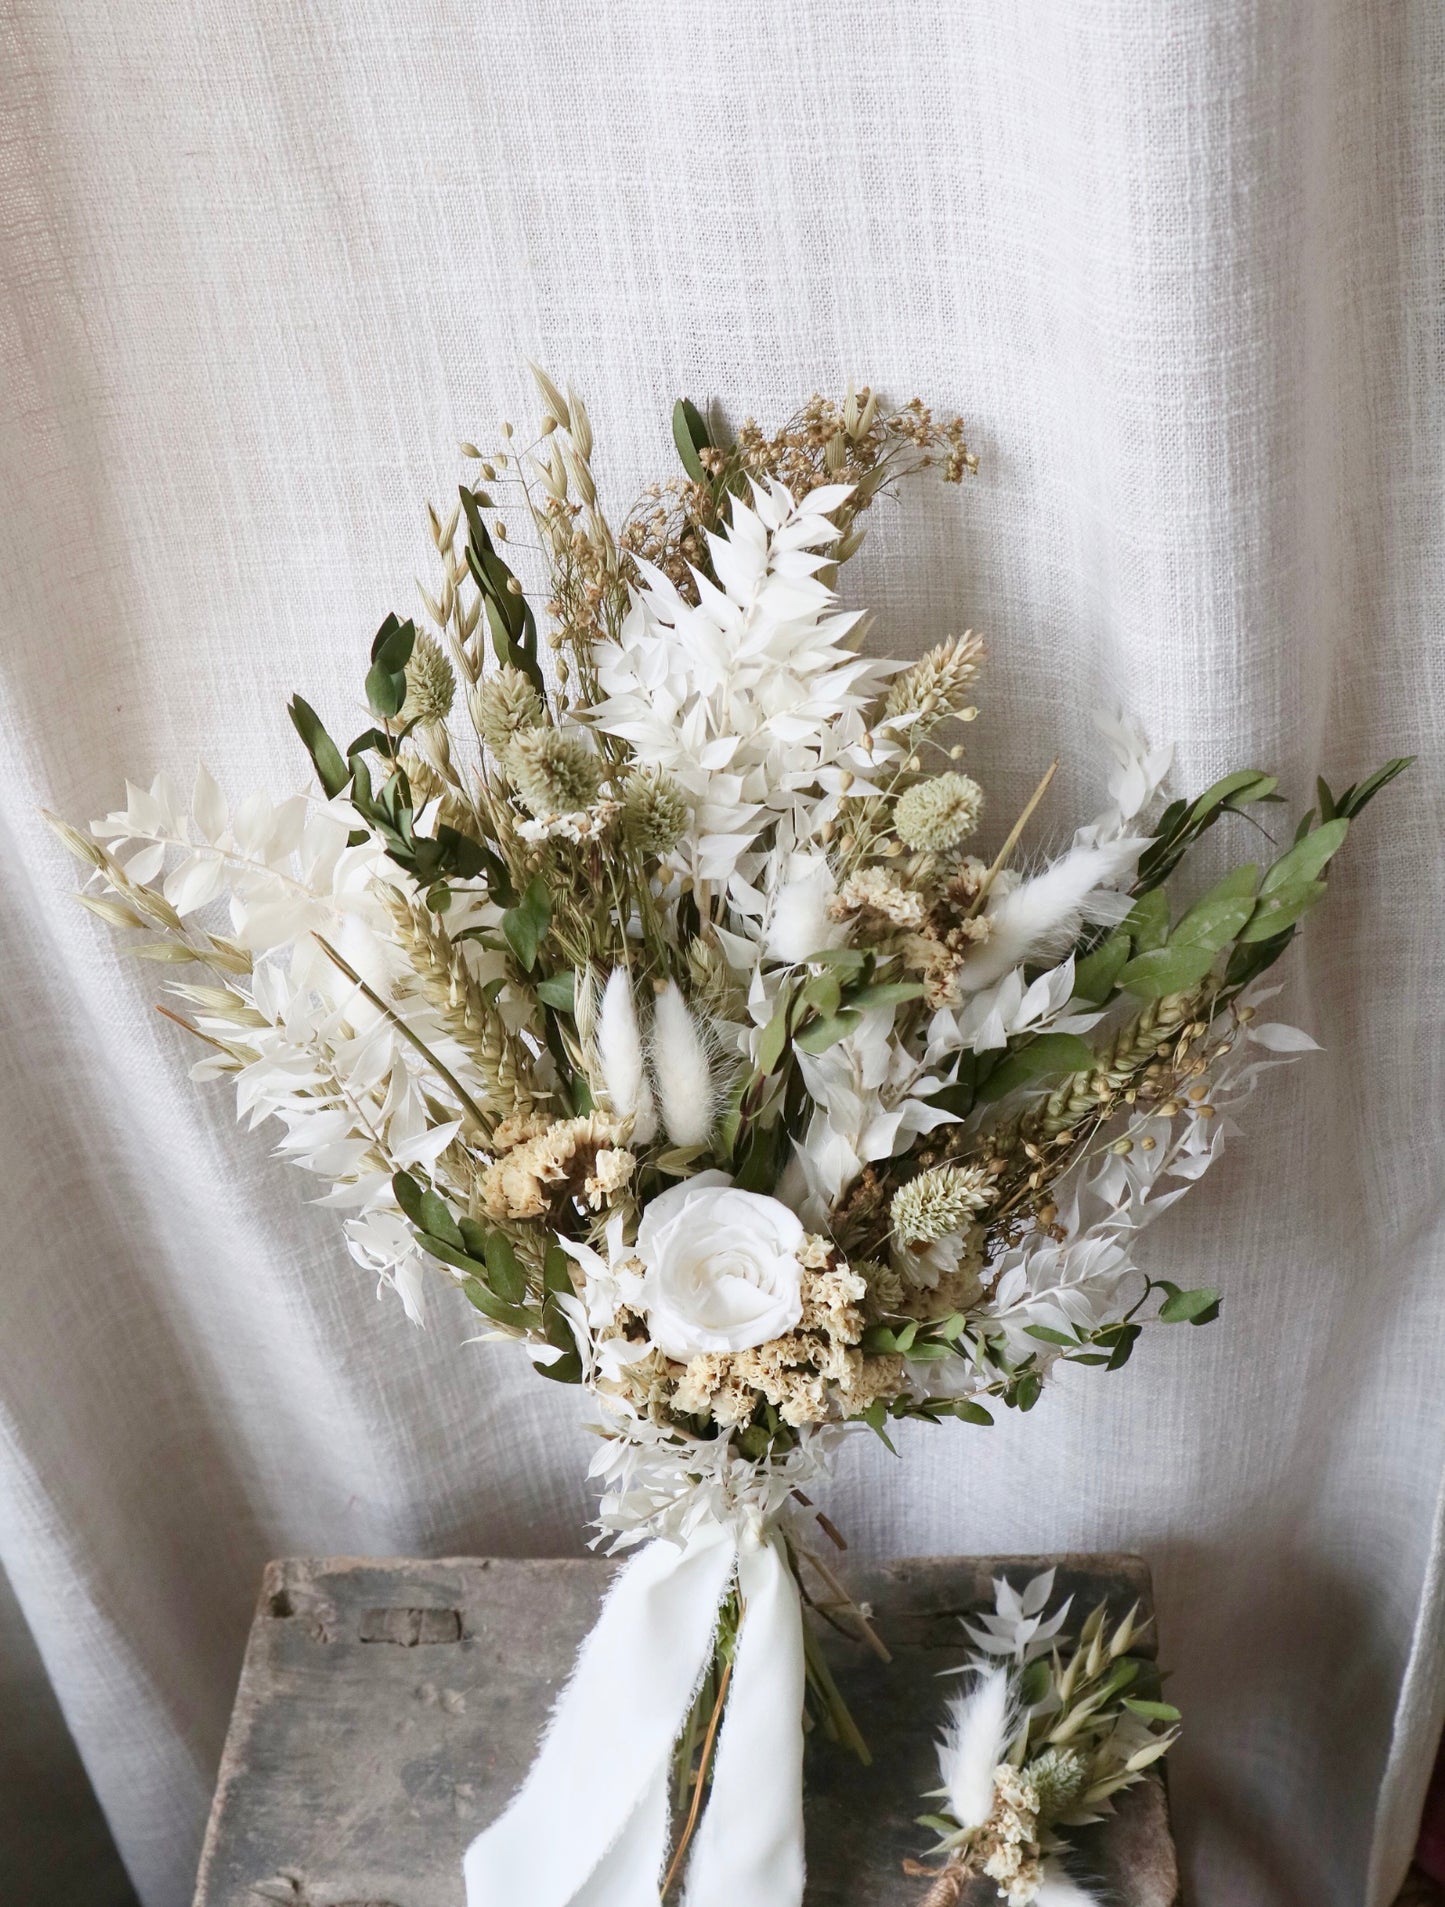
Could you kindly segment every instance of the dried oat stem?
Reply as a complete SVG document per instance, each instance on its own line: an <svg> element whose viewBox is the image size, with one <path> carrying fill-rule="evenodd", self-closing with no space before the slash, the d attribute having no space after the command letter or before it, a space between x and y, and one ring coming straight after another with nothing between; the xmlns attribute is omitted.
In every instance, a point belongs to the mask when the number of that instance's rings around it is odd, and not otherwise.
<svg viewBox="0 0 1445 1907"><path fill-rule="evenodd" d="M847 1614L872 1652L884 1663L891 1663L893 1659L891 1653L878 1635L862 1608L851 1596L843 1584L819 1556L795 1540L794 1545L797 1554L811 1565L837 1600L834 1606ZM814 1607L822 1607L815 1602Z"/></svg>
<svg viewBox="0 0 1445 1907"><path fill-rule="evenodd" d="M157 1013L171 1021L190 1034L231 1058L235 1057L234 1050L223 1042L206 1033L182 1015L163 1005L158 1004L154 1007Z"/></svg>
<svg viewBox="0 0 1445 1907"><path fill-rule="evenodd" d="M702 1748L692 1800L686 1822L660 1890L660 1898L665 1898L678 1874L696 1828L706 1784L706 1779L729 1688L733 1666L730 1660L724 1667Z"/></svg>
<svg viewBox="0 0 1445 1907"><path fill-rule="evenodd" d="M994 860L981 878L977 894L969 910L968 918L976 917L986 903L993 881L1006 865L1009 857L1058 770L1059 760L1055 758L1033 792Z"/></svg>
<svg viewBox="0 0 1445 1907"><path fill-rule="evenodd" d="M323 936L313 933L313 937L330 960L391 1023L453 1091L461 1105L484 1133L488 1130L488 1123L483 1112L450 1070L406 1023L404 1019L378 994L361 977Z"/></svg>
<svg viewBox="0 0 1445 1907"><path fill-rule="evenodd" d="M422 991L446 1027L473 1060L487 1084L488 1097L501 1112L526 1109L537 1096L523 1052L498 1011L490 1005L466 963L465 956L431 909L418 906L394 888L382 887L381 897L409 954Z"/></svg>

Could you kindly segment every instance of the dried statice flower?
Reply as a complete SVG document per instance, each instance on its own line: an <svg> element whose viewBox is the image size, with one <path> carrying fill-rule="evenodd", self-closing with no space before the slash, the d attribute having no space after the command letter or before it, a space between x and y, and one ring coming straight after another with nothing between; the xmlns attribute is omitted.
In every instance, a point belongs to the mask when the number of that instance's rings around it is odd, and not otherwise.
<svg viewBox="0 0 1445 1907"><path fill-rule="evenodd" d="M620 1135L616 1121L608 1114L594 1113L556 1123L508 1151L483 1173L480 1190L486 1214L498 1221L533 1219L560 1212L574 1199L590 1202L590 1185L603 1183L597 1166L602 1151L613 1149ZM615 1167L604 1167L602 1172L611 1178Z"/></svg>
<svg viewBox="0 0 1445 1907"><path fill-rule="evenodd" d="M865 1281L849 1266L838 1262L829 1241L810 1235L798 1254L804 1266L801 1319L795 1330L744 1352L707 1354L690 1360L673 1396L671 1408L683 1415L710 1414L721 1423L734 1427L749 1422L761 1401L769 1405L791 1426L820 1423L839 1413L856 1416L877 1397L893 1396L902 1380L902 1361L894 1356L866 1356L858 1347L864 1328Z"/></svg>
<svg viewBox="0 0 1445 1907"><path fill-rule="evenodd" d="M913 849L938 853L954 847L976 829L982 808L982 790L973 779L953 771L917 783L900 796L895 807L894 823L897 836Z"/></svg>
<svg viewBox="0 0 1445 1907"><path fill-rule="evenodd" d="M907 930L922 927L925 917L925 901L885 868L867 867L850 876L828 904L828 915L836 921L859 920L864 927L885 925Z"/></svg>
<svg viewBox="0 0 1445 1907"><path fill-rule="evenodd" d="M989 1852L983 1863L983 1873L994 1880L1010 1907L1028 1907L1037 1897L1043 1878L1039 1861L1038 1828L1038 1796L1029 1781L1006 1763L995 1772L995 1809L983 1832Z"/></svg>
<svg viewBox="0 0 1445 1907"><path fill-rule="evenodd" d="M505 766L524 804L537 819L587 810L599 795L602 767L598 757L577 734L549 727L525 729L516 735L505 753Z"/></svg>
<svg viewBox="0 0 1445 1907"><path fill-rule="evenodd" d="M548 1114L528 1110L509 1114L496 1125L491 1142L491 1149L497 1156L547 1132L555 1122Z"/></svg>
<svg viewBox="0 0 1445 1907"><path fill-rule="evenodd" d="M592 1171L584 1180L584 1200L590 1210L599 1211L613 1202L632 1180L638 1163L635 1156L629 1149L618 1147L605 1147L596 1152Z"/></svg>
<svg viewBox="0 0 1445 1907"><path fill-rule="evenodd" d="M501 756L520 732L540 726L543 718L542 704L535 687L522 671L509 665L478 681L469 693L469 708L474 725L483 742L496 756Z"/></svg>
<svg viewBox="0 0 1445 1907"><path fill-rule="evenodd" d="M918 1250L953 1233L963 1232L994 1199L996 1190L992 1174L983 1165L939 1166L921 1173L899 1188L892 1201L890 1215L895 1236L907 1249Z"/></svg>
<svg viewBox="0 0 1445 1907"><path fill-rule="evenodd" d="M625 846L642 855L661 855L672 849L683 835L690 821L690 810L683 792L672 779L660 771L634 770L625 777L621 788L620 836Z"/></svg>
<svg viewBox="0 0 1445 1907"><path fill-rule="evenodd" d="M427 726L444 722L450 712L455 695L456 681L452 666L436 637L422 631L416 637L406 669L406 695L400 714L401 721Z"/></svg>

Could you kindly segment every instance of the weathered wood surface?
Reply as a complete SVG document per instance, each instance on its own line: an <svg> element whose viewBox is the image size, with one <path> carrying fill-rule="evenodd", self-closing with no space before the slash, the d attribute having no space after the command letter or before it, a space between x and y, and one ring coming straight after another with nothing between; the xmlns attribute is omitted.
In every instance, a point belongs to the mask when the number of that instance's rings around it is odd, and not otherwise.
<svg viewBox="0 0 1445 1907"><path fill-rule="evenodd" d="M194 1895L196 1907L461 1907L461 1854L471 1838L503 1809L525 1771L551 1704L594 1617L612 1565L602 1561L386 1561L287 1559L267 1566ZM945 1689L936 1675L961 1659L966 1642L958 1618L991 1599L989 1577L1006 1571L1016 1584L1052 1562L1083 1610L1105 1595L1118 1616L1138 1597L1149 1608L1149 1573L1137 1557L931 1559L850 1568L844 1575L895 1655L891 1666L840 1638L829 1643L834 1673L876 1756L868 1770L827 1742L810 1743L807 1775L808 1907L919 1907L929 1884L903 1876L902 1859L921 1853L931 1837L912 1824L935 1777L933 1742ZM1162 1784L1152 1778L1127 1797L1114 1821L1088 1832L1087 1855L1119 1907L1176 1907L1179 1886ZM996 1907L992 1886L976 1883L963 1907ZM559 1797L558 1833L566 1834L565 1797Z"/></svg>

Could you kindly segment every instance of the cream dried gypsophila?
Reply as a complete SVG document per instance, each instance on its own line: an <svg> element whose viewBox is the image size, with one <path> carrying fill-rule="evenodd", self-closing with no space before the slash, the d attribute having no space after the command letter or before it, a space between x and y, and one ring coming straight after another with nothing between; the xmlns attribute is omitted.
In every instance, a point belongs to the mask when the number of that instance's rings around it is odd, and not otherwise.
<svg viewBox="0 0 1445 1907"><path fill-rule="evenodd" d="M556 813L545 813L531 820L519 822L516 827L518 838L534 844L547 840L562 839L580 843L595 841L607 834L620 811L620 804L611 800L601 800L589 808Z"/></svg>
<svg viewBox="0 0 1445 1907"><path fill-rule="evenodd" d="M995 1770L995 1805L979 1839L990 1850L983 1863L983 1872L996 1883L1010 1907L1032 1907L1043 1881L1038 1840L1039 1799L1036 1790L1023 1774L1005 1762Z"/></svg>
<svg viewBox="0 0 1445 1907"><path fill-rule="evenodd" d="M578 1199L596 1211L629 1180L637 1162L631 1153L617 1144L623 1132L611 1114L595 1112L555 1123L510 1148L485 1171L480 1182L481 1199L489 1216L498 1221L541 1218L561 1208L569 1200Z"/></svg>

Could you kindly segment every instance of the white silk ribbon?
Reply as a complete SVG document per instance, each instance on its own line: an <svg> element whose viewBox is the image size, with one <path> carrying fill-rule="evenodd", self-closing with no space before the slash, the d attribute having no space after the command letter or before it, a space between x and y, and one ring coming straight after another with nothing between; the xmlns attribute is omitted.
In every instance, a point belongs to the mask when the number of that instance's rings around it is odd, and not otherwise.
<svg viewBox="0 0 1445 1907"><path fill-rule="evenodd" d="M711 1657L720 1605L736 1575L744 1611L725 1712L715 1751L711 1794L689 1861L684 1907L800 1907L804 1869L801 1777L804 1674L801 1606L793 1576L774 1538L752 1525L740 1531L714 1520L697 1529L684 1546L656 1539L620 1572L588 1637L523 1786L504 1814L472 1842L463 1860L467 1907L657 1907L669 1825L668 1791L672 1751Z"/></svg>

